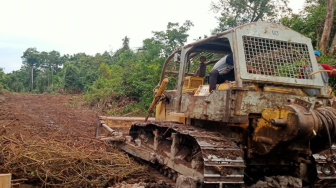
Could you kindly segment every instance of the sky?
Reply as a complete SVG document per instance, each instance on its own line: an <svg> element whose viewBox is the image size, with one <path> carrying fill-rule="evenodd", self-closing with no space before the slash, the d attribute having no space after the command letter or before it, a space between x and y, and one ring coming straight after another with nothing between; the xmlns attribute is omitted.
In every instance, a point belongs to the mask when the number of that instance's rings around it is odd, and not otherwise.
<svg viewBox="0 0 336 188"><path fill-rule="evenodd" d="M201 36L206 35L210 35L211 31L218 25L215 14L209 10L211 2L217 0L172 0L168 1L158 0L33 0L29 1L25 0L0 0L0 66L7 73L20 69L22 62L21 57L26 49L30 47L36 47L38 51L48 51L56 50L62 54L72 54L82 52L92 55L106 51L115 51L122 46L122 39L127 35L130 39L130 48L135 49L142 46L142 41L153 36L151 31L161 31L165 30L168 22L177 22L181 24L190 19L194 24L189 33L188 43ZM303 8L304 0L290 0L289 6L296 13Z"/></svg>

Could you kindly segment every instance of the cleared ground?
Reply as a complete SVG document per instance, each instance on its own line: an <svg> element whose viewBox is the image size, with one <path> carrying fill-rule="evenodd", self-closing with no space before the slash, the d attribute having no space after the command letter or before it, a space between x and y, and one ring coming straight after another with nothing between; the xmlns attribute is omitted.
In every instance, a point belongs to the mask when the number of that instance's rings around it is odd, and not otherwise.
<svg viewBox="0 0 336 188"><path fill-rule="evenodd" d="M13 179L22 179L21 183L30 184L34 184L38 186L57 187L91 187L111 185L127 180L140 181L146 179L147 175L147 168L137 163L132 159L120 151L109 144L94 139L96 117L98 112L87 108L79 95L49 95L13 94L7 93L0 96L0 170L2 173L9 172L13 174Z"/></svg>
<svg viewBox="0 0 336 188"><path fill-rule="evenodd" d="M18 180L14 184L21 184L16 186L22 188L45 187L103 187L132 188L141 187L145 188L150 187L170 187L174 186L174 182L157 172L153 167L149 167L141 161L137 162L118 149L105 142L94 139L96 118L98 114L102 116L101 112L92 110L85 106L80 95L48 95L14 94L8 93L0 95L0 173L13 173L13 180ZM259 182L254 186L259 187L276 187L282 183L277 183L279 178L275 176L275 179L268 179L273 182ZM301 187L294 179L291 187Z"/></svg>

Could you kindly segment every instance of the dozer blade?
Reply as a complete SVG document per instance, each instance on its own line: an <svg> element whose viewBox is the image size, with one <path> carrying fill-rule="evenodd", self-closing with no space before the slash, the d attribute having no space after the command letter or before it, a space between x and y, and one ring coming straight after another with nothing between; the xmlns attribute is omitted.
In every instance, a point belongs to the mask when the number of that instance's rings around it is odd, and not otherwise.
<svg viewBox="0 0 336 188"><path fill-rule="evenodd" d="M115 141L124 141L125 139L124 135L128 135L130 127L131 127L132 123L144 122L146 118L144 117L116 117L110 116L112 117L102 116L98 116L96 130L95 136L97 139ZM154 118L148 118L148 121L153 121L156 119Z"/></svg>

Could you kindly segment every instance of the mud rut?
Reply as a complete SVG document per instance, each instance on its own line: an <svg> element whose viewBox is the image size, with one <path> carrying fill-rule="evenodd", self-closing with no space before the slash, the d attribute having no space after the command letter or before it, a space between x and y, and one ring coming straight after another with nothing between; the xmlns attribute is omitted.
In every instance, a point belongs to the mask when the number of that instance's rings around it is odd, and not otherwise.
<svg viewBox="0 0 336 188"><path fill-rule="evenodd" d="M5 174L9 172L13 174L13 179L23 179L20 187L26 187L26 183L39 187L43 186L50 187L102 187L107 185L112 186L123 181L135 183L144 182L154 182L157 180L154 176L150 176L147 167L136 162L118 149L104 142L93 139L95 131L97 111L91 110L84 106L80 96L64 95L47 95L13 94L8 93L0 96L0 172Z"/></svg>

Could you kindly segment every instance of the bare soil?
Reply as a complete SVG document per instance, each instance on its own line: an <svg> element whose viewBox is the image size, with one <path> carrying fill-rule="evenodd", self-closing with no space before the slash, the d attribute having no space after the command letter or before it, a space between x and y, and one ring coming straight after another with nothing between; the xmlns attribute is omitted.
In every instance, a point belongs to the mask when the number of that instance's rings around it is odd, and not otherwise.
<svg viewBox="0 0 336 188"><path fill-rule="evenodd" d="M38 186L57 187L87 187L110 186L128 179L137 182L137 180L149 178L145 167L137 163L122 152L106 143L94 139L96 118L100 112L92 110L85 106L80 95L20 94L7 93L0 96L0 173L13 173L13 179L25 179L20 183L33 183ZM83 172L84 167L88 173ZM61 184L65 182L68 184Z"/></svg>
<svg viewBox="0 0 336 188"><path fill-rule="evenodd" d="M80 95L48 95L40 94L42 95L22 94L7 94L2 96L1 97L3 102L0 105L0 125L12 133L19 132L24 128L28 128L29 130L30 136L34 137L36 135L46 136L55 132L66 132L75 137L80 137L93 138L95 127L96 116L98 113L82 106L83 102Z"/></svg>

